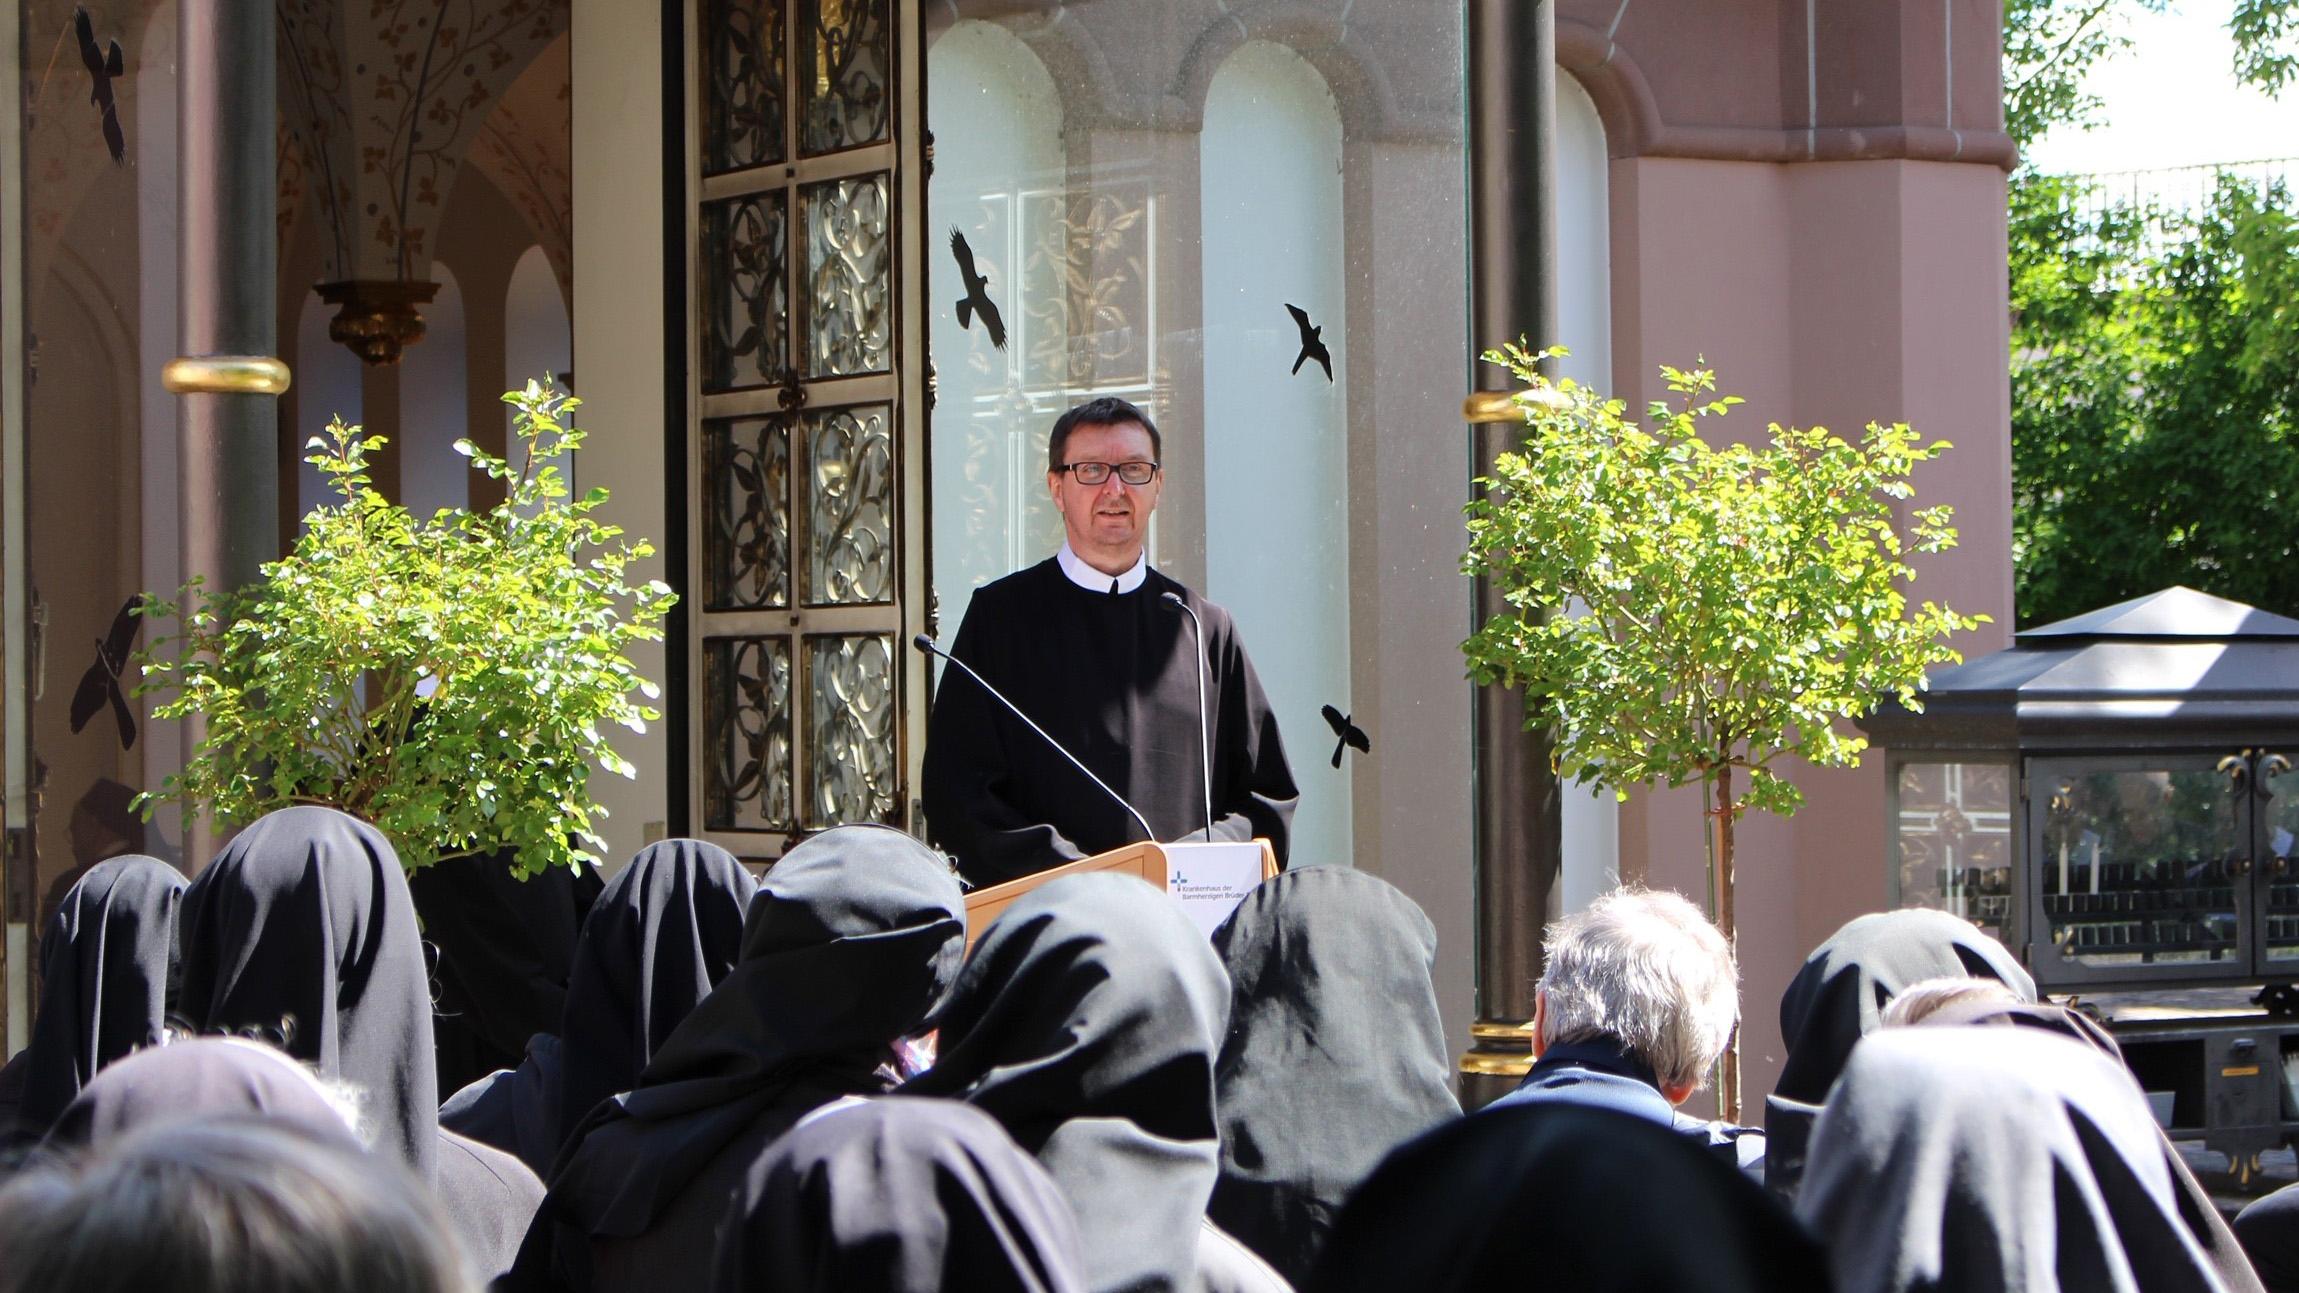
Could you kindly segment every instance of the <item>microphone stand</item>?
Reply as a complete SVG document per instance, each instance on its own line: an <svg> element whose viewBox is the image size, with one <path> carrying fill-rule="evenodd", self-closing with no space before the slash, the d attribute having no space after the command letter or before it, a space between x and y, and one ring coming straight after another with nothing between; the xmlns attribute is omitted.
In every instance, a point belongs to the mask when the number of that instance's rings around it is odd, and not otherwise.
<svg viewBox="0 0 2299 1293"><path fill-rule="evenodd" d="M1208 843L1214 842L1211 802L1211 774L1209 720L1206 698L1206 663L1201 622L1198 615L1178 593L1169 590L1162 593L1162 600L1188 617L1193 627L1193 635L1196 645L1196 665L1204 805L1205 836Z"/></svg>

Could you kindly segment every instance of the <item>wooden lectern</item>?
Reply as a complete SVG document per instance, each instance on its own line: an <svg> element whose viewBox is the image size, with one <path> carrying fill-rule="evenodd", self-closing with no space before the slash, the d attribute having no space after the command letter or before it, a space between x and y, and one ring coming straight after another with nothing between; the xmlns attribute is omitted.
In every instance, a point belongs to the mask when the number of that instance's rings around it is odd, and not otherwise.
<svg viewBox="0 0 2299 1293"><path fill-rule="evenodd" d="M1163 890L1172 891L1175 858L1203 845L1138 842L1028 876L979 889L966 897L969 950L982 931L1012 904L1045 882L1068 875L1107 871L1136 876ZM1260 850L1260 879L1266 881L1279 873L1274 853L1266 838L1252 841Z"/></svg>

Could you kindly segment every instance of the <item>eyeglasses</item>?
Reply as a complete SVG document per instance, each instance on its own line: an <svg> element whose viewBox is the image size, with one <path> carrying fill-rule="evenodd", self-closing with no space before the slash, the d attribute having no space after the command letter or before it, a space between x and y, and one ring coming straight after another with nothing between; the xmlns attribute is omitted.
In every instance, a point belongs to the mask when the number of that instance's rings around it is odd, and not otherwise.
<svg viewBox="0 0 2299 1293"><path fill-rule="evenodd" d="M1089 461L1066 464L1058 470L1071 474L1078 484L1089 486L1099 486L1108 480L1113 471L1124 484L1136 487L1145 486L1151 481L1162 464L1154 461L1132 461L1116 464Z"/></svg>

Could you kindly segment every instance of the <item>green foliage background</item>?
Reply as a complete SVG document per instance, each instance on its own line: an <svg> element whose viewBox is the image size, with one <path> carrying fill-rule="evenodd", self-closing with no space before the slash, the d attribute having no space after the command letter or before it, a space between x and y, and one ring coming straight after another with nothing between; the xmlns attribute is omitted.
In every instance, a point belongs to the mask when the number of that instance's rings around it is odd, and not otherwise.
<svg viewBox="0 0 2299 1293"><path fill-rule="evenodd" d="M516 463L456 442L475 468L506 484L504 502L480 512L446 509L420 519L372 488L367 457L386 440L338 422L306 445L341 497L307 515L294 548L247 588L219 595L193 584L180 606L147 597L143 615L183 621L183 633L155 641L136 657L159 718L201 718L206 732L194 758L155 795L236 825L293 803L332 805L376 823L411 870L460 854L510 849L522 874L598 858L594 821L605 814L588 789L593 765L628 776L635 771L604 738L612 725L643 732L657 691L623 654L632 641L661 639L661 617L676 598L663 582L627 583L627 566L653 551L591 515L608 497L603 487L574 500L554 460L578 448L584 435L567 420L580 401L533 382L513 393Z"/></svg>
<svg viewBox="0 0 2299 1293"><path fill-rule="evenodd" d="M2223 180L2206 209L2182 217L2099 205L2079 181L2022 169L2008 185L2016 605L2022 626L2044 623L2179 583L2288 614L2299 613L2299 457L2293 444L2299 360L2299 234L2287 191ZM2006 128L2024 149L2054 126L2091 124L2101 106L2080 91L2085 71L2129 47L2116 19L2135 10L2164 11L2168 0L2006 0L2004 73ZM2238 78L2275 93L2299 73L2299 4L2291 0L2236 0L2227 15Z"/></svg>

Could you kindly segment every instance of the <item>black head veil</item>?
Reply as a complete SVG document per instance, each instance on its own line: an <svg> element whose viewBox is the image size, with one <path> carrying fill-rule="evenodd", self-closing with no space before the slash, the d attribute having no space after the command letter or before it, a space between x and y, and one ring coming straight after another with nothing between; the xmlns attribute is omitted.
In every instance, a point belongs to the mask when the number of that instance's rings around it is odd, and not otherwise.
<svg viewBox="0 0 2299 1293"><path fill-rule="evenodd" d="M753 1165L732 1208L733 1222L718 1248L710 1287L730 1293L759 1288L805 1293L868 1289L892 1293L929 1293L960 1288L987 1293L1064 1293L1085 1288L1077 1226L1052 1179L986 1113L954 1101L887 1097L828 1112L789 1132Z"/></svg>
<svg viewBox="0 0 2299 1293"><path fill-rule="evenodd" d="M1910 909L1863 915L1847 923L1811 954L1783 995L1779 1019L1788 1055L1766 1110L1766 1182L1774 1191L1795 1193L1813 1120L1859 1040L1879 1027L1884 1007L1909 985L1936 977L1973 977L1999 980L2026 1002L2036 998L2033 980L2005 947L1966 920L1938 910Z"/></svg>
<svg viewBox="0 0 2299 1293"><path fill-rule="evenodd" d="M795 1117L833 1098L883 1089L879 1071L893 1041L917 1029L955 980L964 949L964 902L957 879L936 854L905 833L873 825L827 830L790 851L767 873L743 925L739 961L725 979L673 1030L632 1091L594 1109L565 1149L551 1184L550 1212L592 1235L627 1236L646 1230L695 1173L763 1115L779 1109Z"/></svg>
<svg viewBox="0 0 2299 1293"><path fill-rule="evenodd" d="M1198 1228L1218 1170L1212 1068L1230 1007L1226 976L1208 944L1171 897L1133 877L1093 872L1048 881L1010 907L982 934L940 1019L940 1057L935 1067L904 1088L906 1093L957 1096L989 1112L1046 1167L1072 1205L1085 1243L1090 1284L1098 1288L1191 1288Z"/></svg>
<svg viewBox="0 0 2299 1293"><path fill-rule="evenodd" d="M1609 1293L1697 1289L1712 1293L1825 1293L1825 1258L1816 1244L1764 1190L1680 1132L1613 1110L1561 1102L1492 1110L1442 1126L1391 1154L1346 1205L1305 1289L1323 1293L1409 1289L1443 1292L1518 1287Z"/></svg>
<svg viewBox="0 0 2299 1293"><path fill-rule="evenodd" d="M2129 1073L2092 1046L2036 1028L1951 1027L1885 1029L1859 1043L1813 1133L1798 1213L1828 1245L1838 1293L1955 1289L1962 1293L2220 1293L2225 1287L2182 1216L2177 1186L2148 1106Z"/></svg>
<svg viewBox="0 0 2299 1293"><path fill-rule="evenodd" d="M575 951L561 1028L557 1139L563 1139L599 1102L632 1089L655 1052L693 1008L733 966L740 947L744 915L757 885L732 855L718 846L692 839L672 839L645 847L608 884L586 917Z"/></svg>
<svg viewBox="0 0 2299 1293"><path fill-rule="evenodd" d="M270 813L237 835L187 889L182 910L183 974L179 1010L200 1027L211 1029L277 1029L290 1020L287 1053L362 1089L377 1151L395 1154L424 1180L432 1181L438 1099L432 1048L431 1006L423 949L405 877L391 844L372 826L331 808L301 806Z"/></svg>
<svg viewBox="0 0 2299 1293"><path fill-rule="evenodd" d="M49 1144L67 1148L96 1148L139 1128L176 1120L255 1117L292 1127L301 1134L345 1148L364 1149L347 1122L298 1063L258 1042L218 1038L192 1038L135 1054L106 1069L71 1102L50 1134Z"/></svg>
<svg viewBox="0 0 2299 1293"><path fill-rule="evenodd" d="M1305 1278L1343 1200L1393 1148L1460 1113L1432 977L1437 938L1422 909L1388 882L1353 868L1318 866L1292 868L1254 890L1215 934L1213 944L1231 979L1230 1025L1216 1068L1222 1168L1208 1212L1215 1221L1295 1282Z"/></svg>
<svg viewBox="0 0 2299 1293"><path fill-rule="evenodd" d="M128 855L100 861L76 882L50 920L41 947L43 988L28 1055L26 1086L21 1115L28 1131L44 1130L104 1066L155 1040L165 1021L168 990L176 959L178 910L187 882L173 867L148 856Z"/></svg>

